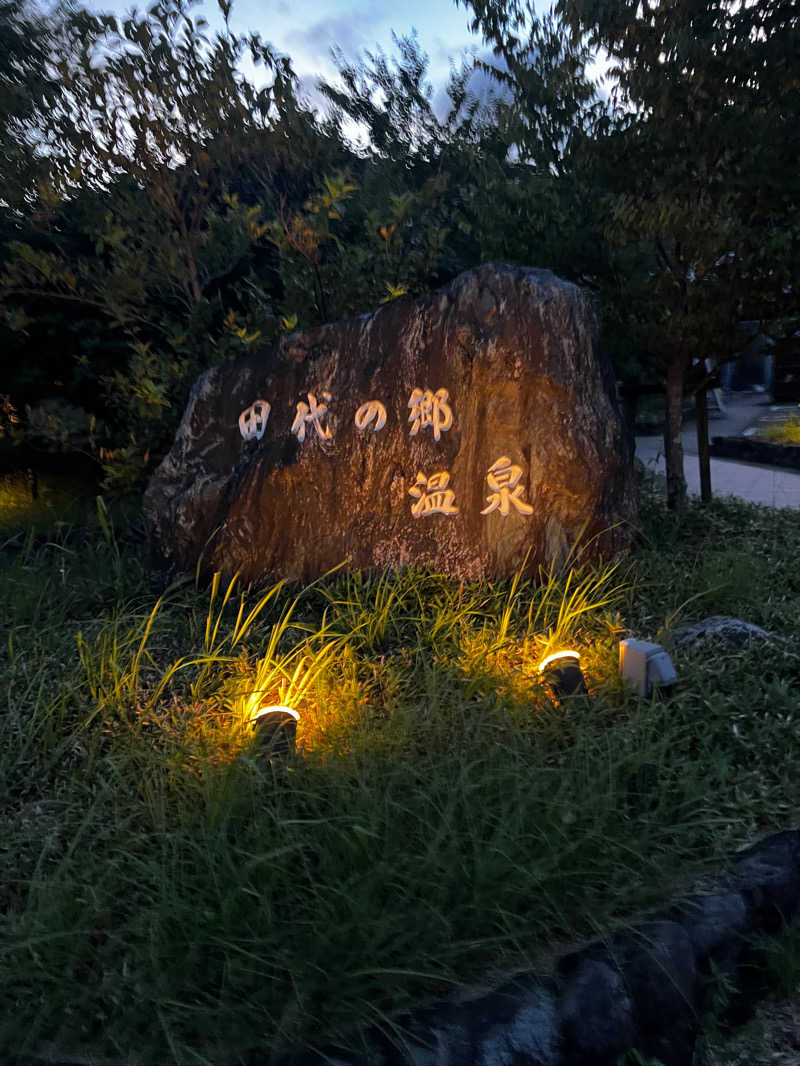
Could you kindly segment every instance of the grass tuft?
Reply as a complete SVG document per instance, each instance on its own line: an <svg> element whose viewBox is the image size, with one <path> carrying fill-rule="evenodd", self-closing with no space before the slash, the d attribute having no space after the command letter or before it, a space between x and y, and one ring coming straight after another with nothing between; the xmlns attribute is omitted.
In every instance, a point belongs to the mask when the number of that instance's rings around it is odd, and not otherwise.
<svg viewBox="0 0 800 1066"><path fill-rule="evenodd" d="M282 583L255 592L216 577L206 585L185 579L159 590L102 505L92 524L35 535L0 553L2 592L0 751L4 834L0 860L0 975L7 1005L0 1018L0 1049L22 1055L50 1043L148 1063L235 1062L255 1046L278 1050L347 1037L357 1019L376 1018L491 974L542 964L557 946L629 921L686 884L705 863L796 817L800 787L797 657L789 643L675 655L681 683L671 702L636 700L617 677L618 639L625 635L668 638L670 626L712 613L733 613L790 638L795 630L800 587L795 560L800 515L728 503L692 507L681 522L645 500L638 551L625 567L551 569L530 580L460 584L416 569L372 575L334 573L304 590ZM298 753L278 764L260 758L251 729L252 714L264 704L288 704L298 711ZM552 704L536 668L544 655L567 644L580 651L590 695Z"/></svg>

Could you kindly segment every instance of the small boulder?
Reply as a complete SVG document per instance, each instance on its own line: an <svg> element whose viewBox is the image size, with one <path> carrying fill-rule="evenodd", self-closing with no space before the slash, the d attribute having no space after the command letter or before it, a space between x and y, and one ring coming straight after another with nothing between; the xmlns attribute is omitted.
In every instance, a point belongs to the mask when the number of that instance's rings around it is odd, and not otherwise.
<svg viewBox="0 0 800 1066"><path fill-rule="evenodd" d="M775 639L771 634L759 626L728 616L715 615L698 622L679 626L672 634L674 645L678 648L692 648L708 641L716 641L735 647L742 647L751 640L768 641Z"/></svg>
<svg viewBox="0 0 800 1066"><path fill-rule="evenodd" d="M553 991L537 981L519 978L502 987L475 1003L471 1029L473 1046L471 1062L476 1066L517 1066L521 1063L531 1066L554 1066L558 1059L557 1007Z"/></svg>
<svg viewBox="0 0 800 1066"><path fill-rule="evenodd" d="M622 976L613 959L598 956L598 948L591 948L586 951L568 956L560 960L558 971L564 982L559 1003L559 1012L562 1046L562 1061L580 1063L584 1066L614 1066L623 1055L634 1047L636 1032L633 1016L633 1006Z"/></svg>
<svg viewBox="0 0 800 1066"><path fill-rule="evenodd" d="M748 928L748 912L746 903L741 893L722 888L713 893L699 894L688 897L672 910L676 920L682 924L690 938L698 962L715 961L720 952L725 952L732 946L740 947Z"/></svg>
<svg viewBox="0 0 800 1066"><path fill-rule="evenodd" d="M772 835L743 851L737 856L734 871L734 882L738 890L742 892L755 916L755 927L769 933L778 930L783 923L794 918L800 910L800 830L786 830Z"/></svg>

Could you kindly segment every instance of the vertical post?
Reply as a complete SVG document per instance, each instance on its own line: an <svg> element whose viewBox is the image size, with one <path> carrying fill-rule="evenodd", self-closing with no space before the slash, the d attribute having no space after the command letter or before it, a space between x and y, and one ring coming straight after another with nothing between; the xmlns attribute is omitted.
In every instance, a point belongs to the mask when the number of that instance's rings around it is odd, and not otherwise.
<svg viewBox="0 0 800 1066"><path fill-rule="evenodd" d="M622 406L624 422L631 438L634 439L638 402L638 395L633 386L629 385L621 384L619 391Z"/></svg>
<svg viewBox="0 0 800 1066"><path fill-rule="evenodd" d="M697 440L701 495L702 503L708 503L712 499L708 429L707 387L699 387L695 395Z"/></svg>
<svg viewBox="0 0 800 1066"><path fill-rule="evenodd" d="M681 353L672 358L668 366L666 381L666 411L664 436L667 483L667 504L670 510L679 511L685 509L687 492L683 466L683 450L681 437L683 414L683 401L685 368L687 360Z"/></svg>

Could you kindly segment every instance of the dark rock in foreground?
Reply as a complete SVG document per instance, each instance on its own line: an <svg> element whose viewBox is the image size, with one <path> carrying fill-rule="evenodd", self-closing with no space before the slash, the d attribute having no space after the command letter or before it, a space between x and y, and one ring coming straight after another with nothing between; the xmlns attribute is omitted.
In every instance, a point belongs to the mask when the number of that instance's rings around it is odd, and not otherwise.
<svg viewBox="0 0 800 1066"><path fill-rule="evenodd" d="M420 565L464 579L507 575L522 566L563 560L578 539L593 540L588 556L608 555L627 546L636 503L631 454L615 399L611 371L597 352L597 324L587 295L547 271L490 265L465 273L426 300L395 302L369 315L298 334L203 375L195 385L172 448L156 472L145 495L145 512L159 552L173 565L191 567L201 555L206 570L239 571L246 581L274 575L310 580L347 559L353 568Z"/></svg>

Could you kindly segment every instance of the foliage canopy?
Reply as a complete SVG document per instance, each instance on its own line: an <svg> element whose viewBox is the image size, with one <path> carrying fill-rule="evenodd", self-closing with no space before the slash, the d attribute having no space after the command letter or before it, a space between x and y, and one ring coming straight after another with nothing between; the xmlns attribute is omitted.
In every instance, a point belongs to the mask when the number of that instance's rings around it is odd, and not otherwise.
<svg viewBox="0 0 800 1066"><path fill-rule="evenodd" d="M703 383L700 359L733 359L746 340L742 319L762 328L795 312L798 268L798 16L790 3L664 0L643 6L617 0L565 0L541 18L528 0L468 0L492 53L452 72L445 108L436 108L425 57L415 37L395 38L396 55L338 56L339 79L319 86L329 110L317 113L302 99L289 62L256 34L235 35L222 1L223 27L213 34L182 0L166 0L122 19L63 7L44 20L18 0L0 6L0 54L7 58L1 83L4 198L0 208L1 339L13 357L0 373L5 451L21 441L42 449L82 451L104 467L107 483L125 488L145 473L169 441L191 382L201 370L281 332L368 310L380 302L418 293L479 262L494 259L547 267L596 291L618 377L664 382L668 397L667 450L672 504L683 501L682 464L676 432L684 396ZM474 66L494 79L494 93L474 95ZM588 73L600 55L609 59L604 85ZM244 60L261 74L245 76Z"/></svg>

